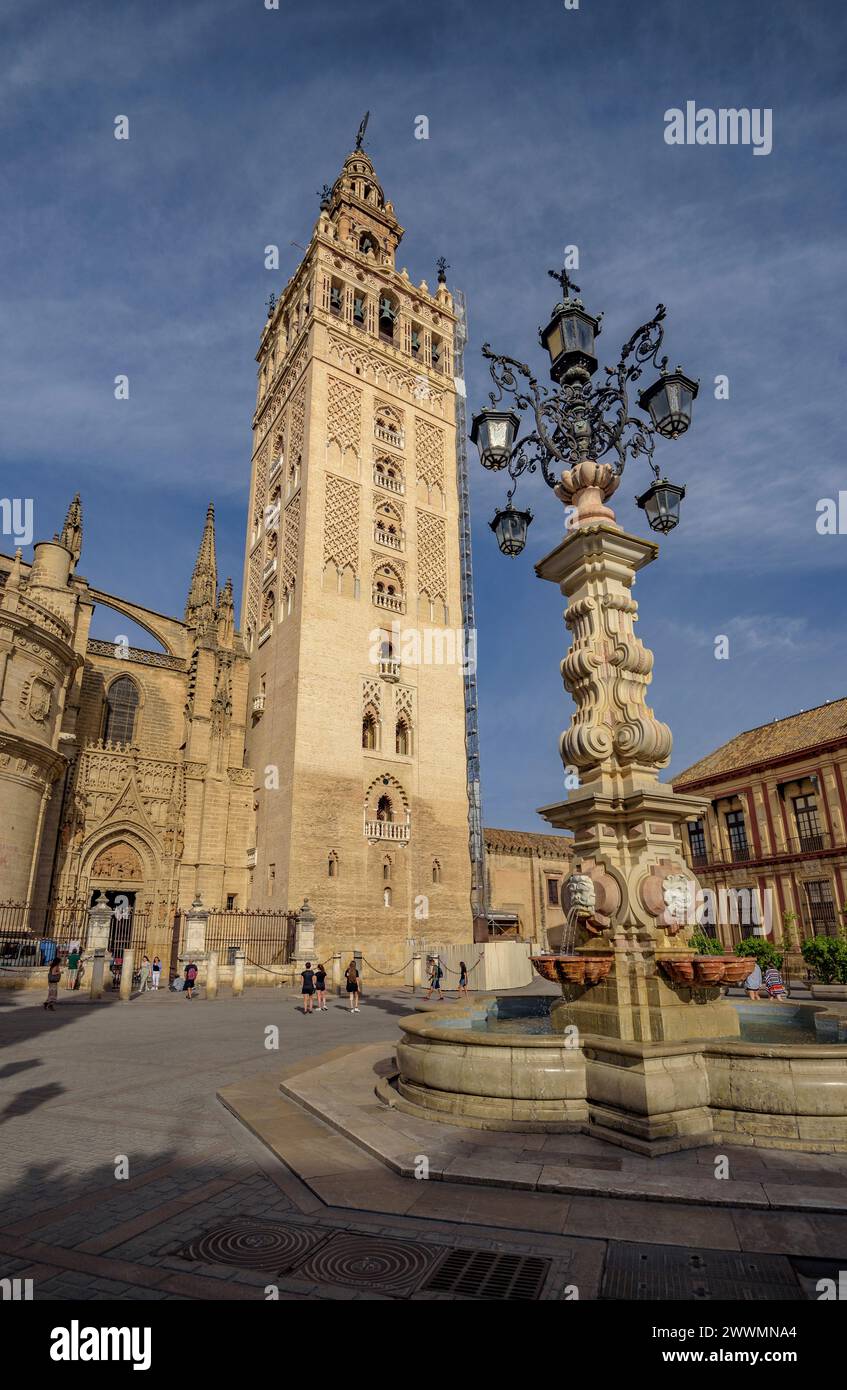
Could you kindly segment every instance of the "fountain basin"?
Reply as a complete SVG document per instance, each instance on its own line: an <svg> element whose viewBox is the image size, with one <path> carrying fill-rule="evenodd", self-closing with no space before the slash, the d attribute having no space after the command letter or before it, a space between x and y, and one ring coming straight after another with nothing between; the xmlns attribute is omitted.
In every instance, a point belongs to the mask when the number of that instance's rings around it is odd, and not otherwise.
<svg viewBox="0 0 847 1390"><path fill-rule="evenodd" d="M731 955L693 955L687 956L676 956L671 959L657 956L657 964L672 983L680 985L739 985L750 975L755 963L754 958Z"/></svg>
<svg viewBox="0 0 847 1390"><path fill-rule="evenodd" d="M602 954L593 955L583 954L547 954L530 957L530 961L537 973L550 982L564 984L594 985L607 978L610 973L614 960L612 952Z"/></svg>
<svg viewBox="0 0 847 1390"><path fill-rule="evenodd" d="M746 1034L758 1028L763 1040L719 1039L645 1043L591 1035L560 1035L549 1028L549 999L488 996L402 1021L403 1037L397 1048L399 1094L408 1109L455 1124L497 1129L586 1132L642 1153L660 1153L717 1142L820 1152L847 1152L847 1019L816 1005L734 1003ZM774 1028L784 1041L770 1042L763 1039Z"/></svg>

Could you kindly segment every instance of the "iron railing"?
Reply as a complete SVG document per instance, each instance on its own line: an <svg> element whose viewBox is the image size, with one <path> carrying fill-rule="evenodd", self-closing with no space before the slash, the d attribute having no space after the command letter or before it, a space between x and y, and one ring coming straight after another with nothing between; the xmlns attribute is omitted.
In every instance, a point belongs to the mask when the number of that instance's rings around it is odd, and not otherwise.
<svg viewBox="0 0 847 1390"><path fill-rule="evenodd" d="M289 910L210 910L206 930L206 951L218 951L222 965L233 964L236 951L243 951L248 963L263 965L287 965L294 957L298 912ZM186 918L183 913L183 939Z"/></svg>

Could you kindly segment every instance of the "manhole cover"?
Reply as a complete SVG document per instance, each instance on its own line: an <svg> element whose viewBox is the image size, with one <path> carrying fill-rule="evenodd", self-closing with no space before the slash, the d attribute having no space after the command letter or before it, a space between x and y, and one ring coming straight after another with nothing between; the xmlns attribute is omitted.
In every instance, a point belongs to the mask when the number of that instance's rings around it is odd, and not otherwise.
<svg viewBox="0 0 847 1390"><path fill-rule="evenodd" d="M550 1261L537 1257L500 1254L488 1251L453 1249L422 1287L429 1292L451 1292L459 1296L492 1300L521 1301L538 1299L550 1267Z"/></svg>
<svg viewBox="0 0 847 1390"><path fill-rule="evenodd" d="M322 1282L371 1288L386 1293L406 1293L416 1289L421 1280L441 1256L441 1250L416 1243L373 1237L338 1231L297 1269L297 1277Z"/></svg>
<svg viewBox="0 0 847 1390"><path fill-rule="evenodd" d="M202 1262L235 1265L256 1270L281 1272L306 1255L325 1239L326 1232L302 1226L240 1221L211 1230L185 1247L181 1252L183 1258Z"/></svg>
<svg viewBox="0 0 847 1390"><path fill-rule="evenodd" d="M733 1299L742 1301L801 1300L802 1294L788 1259L782 1256L706 1249L692 1250L681 1247L614 1242L609 1245L600 1298L614 1300L710 1300Z"/></svg>

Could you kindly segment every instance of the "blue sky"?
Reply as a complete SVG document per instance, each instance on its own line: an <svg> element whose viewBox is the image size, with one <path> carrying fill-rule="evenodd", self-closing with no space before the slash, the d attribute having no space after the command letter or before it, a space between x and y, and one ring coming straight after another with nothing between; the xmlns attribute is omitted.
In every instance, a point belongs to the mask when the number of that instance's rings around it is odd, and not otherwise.
<svg viewBox="0 0 847 1390"><path fill-rule="evenodd" d="M693 431L681 442L661 446L658 462L687 487L682 522L637 584L640 636L656 653L652 706L675 730L673 773L740 730L847 694L844 582L847 534L817 535L815 503L847 486L839 428L844 369L844 7L839 0L702 0L584 0L572 11L559 0L323 3L266 10L263 0L3 3L0 98L6 200L0 286L4 311L0 381L0 495L34 497L37 536L55 531L76 488L85 505L84 573L96 586L180 614L208 499L217 503L219 568L240 586L257 344L268 295L284 286L317 217L317 190L336 176L365 108L372 112L366 145L407 232L397 262L432 285L439 254L468 299L471 342L465 365L472 408L488 391L480 343L542 366L535 333L556 296L546 268L559 265L565 244L579 245L582 298L604 316L600 360L615 361L620 345L662 300L668 307L667 354L702 380ZM543 829L533 809L564 795L555 743L571 709L557 670L566 643L559 592L535 579L532 566L562 536L562 508L540 479L523 480L517 494L537 515L521 559L501 558L486 524L504 487L472 462L484 811L487 824ZM749 147L667 146L663 112L691 100L701 107L771 107L774 151L758 158ZM646 464L629 464L615 503L624 527L645 530L632 498L646 486ZM281 272L264 270L263 247L280 244ZM130 375L130 401L113 400L113 378ZM129 115L130 141L113 139L115 115ZM729 375L730 400L714 400L715 375ZM730 637L730 660L714 660L716 635ZM97 634L114 636L115 617L101 609ZM429 116L430 140L413 138L417 115Z"/></svg>

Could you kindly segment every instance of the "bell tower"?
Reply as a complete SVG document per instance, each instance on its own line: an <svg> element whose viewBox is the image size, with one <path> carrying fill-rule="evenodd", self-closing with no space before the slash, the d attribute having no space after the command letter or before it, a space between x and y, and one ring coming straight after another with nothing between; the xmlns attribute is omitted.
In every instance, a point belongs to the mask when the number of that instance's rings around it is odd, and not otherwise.
<svg viewBox="0 0 847 1390"><path fill-rule="evenodd" d="M462 665L467 651L461 613L453 355L455 317L452 296L441 277L434 294L394 263L403 232L361 141L361 134L333 186L324 188L318 218L303 260L270 310L260 338L242 621L250 656L250 720L247 761L254 771L257 831L251 900L255 907L297 907L307 896L316 912L318 956L358 948L377 969L395 969L408 958L408 941L461 942L472 940Z"/></svg>

